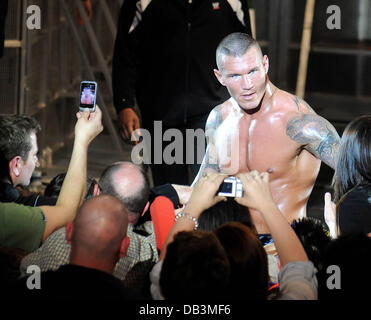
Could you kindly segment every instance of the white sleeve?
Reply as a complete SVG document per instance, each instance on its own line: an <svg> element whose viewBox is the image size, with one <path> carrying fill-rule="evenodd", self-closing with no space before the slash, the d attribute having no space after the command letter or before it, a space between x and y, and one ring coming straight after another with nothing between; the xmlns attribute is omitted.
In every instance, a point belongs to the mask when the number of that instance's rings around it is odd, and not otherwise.
<svg viewBox="0 0 371 320"><path fill-rule="evenodd" d="M284 266L280 272L279 275L280 290L276 300L317 300L318 296L318 284L316 276L316 269L311 261L304 262L300 261L295 262L291 262Z"/></svg>
<svg viewBox="0 0 371 320"><path fill-rule="evenodd" d="M159 282L160 278L160 275L162 268L163 261L162 260L157 263L154 266L151 272L150 273L150 278L151 284L150 289L152 298L155 300L165 300L163 296L162 295L160 286Z"/></svg>

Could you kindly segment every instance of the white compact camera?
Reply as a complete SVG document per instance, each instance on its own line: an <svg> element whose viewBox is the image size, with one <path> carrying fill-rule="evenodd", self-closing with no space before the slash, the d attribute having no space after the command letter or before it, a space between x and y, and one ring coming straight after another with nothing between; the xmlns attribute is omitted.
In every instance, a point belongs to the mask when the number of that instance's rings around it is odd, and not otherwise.
<svg viewBox="0 0 371 320"><path fill-rule="evenodd" d="M243 187L242 182L237 178L232 176L227 178L226 178L220 186L220 187L217 194L218 196L235 197L242 197L243 195Z"/></svg>

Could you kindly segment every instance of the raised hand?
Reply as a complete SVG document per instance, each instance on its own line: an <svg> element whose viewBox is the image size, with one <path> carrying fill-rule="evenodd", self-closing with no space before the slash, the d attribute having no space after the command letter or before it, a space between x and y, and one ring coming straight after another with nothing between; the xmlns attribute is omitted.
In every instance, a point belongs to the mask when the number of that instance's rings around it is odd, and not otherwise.
<svg viewBox="0 0 371 320"><path fill-rule="evenodd" d="M227 201L226 197L217 196L217 192L220 185L227 176L228 175L221 174L214 172L207 172L199 179L197 183L194 187L190 198L187 204L186 208L190 210L194 211L200 214L205 210L209 208L217 203L221 201Z"/></svg>
<svg viewBox="0 0 371 320"><path fill-rule="evenodd" d="M98 105L96 105L96 111L91 113L87 108L84 112L78 112L76 115L78 120L75 126L75 141L80 142L86 143L89 145L92 140L103 130L102 119L102 113Z"/></svg>
<svg viewBox="0 0 371 320"><path fill-rule="evenodd" d="M250 172L244 173L240 173L236 175L241 181L243 185L244 191L244 195L240 198L236 197L234 200L240 204L259 211L263 211L263 207L269 203L273 202L269 186L269 173L265 172L259 174L256 170Z"/></svg>

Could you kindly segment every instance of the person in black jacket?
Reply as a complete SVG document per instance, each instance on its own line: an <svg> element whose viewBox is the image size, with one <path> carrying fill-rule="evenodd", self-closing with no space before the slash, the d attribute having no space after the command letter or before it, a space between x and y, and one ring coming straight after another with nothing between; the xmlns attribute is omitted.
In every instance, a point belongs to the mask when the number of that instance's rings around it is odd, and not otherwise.
<svg viewBox="0 0 371 320"><path fill-rule="evenodd" d="M151 155L150 160L154 185L169 183L186 185L190 183L186 162L191 164L192 180L197 174L205 149L205 144L198 140L186 142L186 129L203 129L208 115L212 108L229 98L227 90L219 84L213 73L215 67L215 53L218 43L228 34L236 31L251 33L247 1L231 0L155 0L149 1L125 0L121 9L115 46L112 71L114 102L119 118L121 135L126 142L130 142L133 131L142 127L149 131L152 137ZM176 164L164 164L163 157L155 165L153 157L155 150L163 150L172 143L182 144L183 156L175 155ZM178 128L182 134L182 141L165 142L160 133L160 141L153 142L155 121L163 121L155 124L161 127L163 132L170 128ZM139 107L141 122L135 105ZM194 156L186 159L193 152Z"/></svg>

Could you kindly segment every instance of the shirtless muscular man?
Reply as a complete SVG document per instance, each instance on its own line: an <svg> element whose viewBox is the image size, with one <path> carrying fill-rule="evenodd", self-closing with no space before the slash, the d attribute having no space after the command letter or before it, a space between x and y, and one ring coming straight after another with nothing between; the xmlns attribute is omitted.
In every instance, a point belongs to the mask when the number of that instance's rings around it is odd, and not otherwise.
<svg viewBox="0 0 371 320"><path fill-rule="evenodd" d="M214 132L209 137L207 149L199 172L195 182L205 171L213 170L230 175L248 171L268 172L272 196L281 211L290 222L306 215L306 206L320 168L321 160L334 169L340 139L335 129L327 120L320 116L304 101L295 96L276 87L268 78L269 61L267 56L263 54L256 40L244 33L232 33L223 39L216 50L217 68L214 72L219 82L227 88L231 98L214 108L209 115L205 128L207 133ZM263 234L269 232L259 211L250 210L252 218L259 233Z"/></svg>

